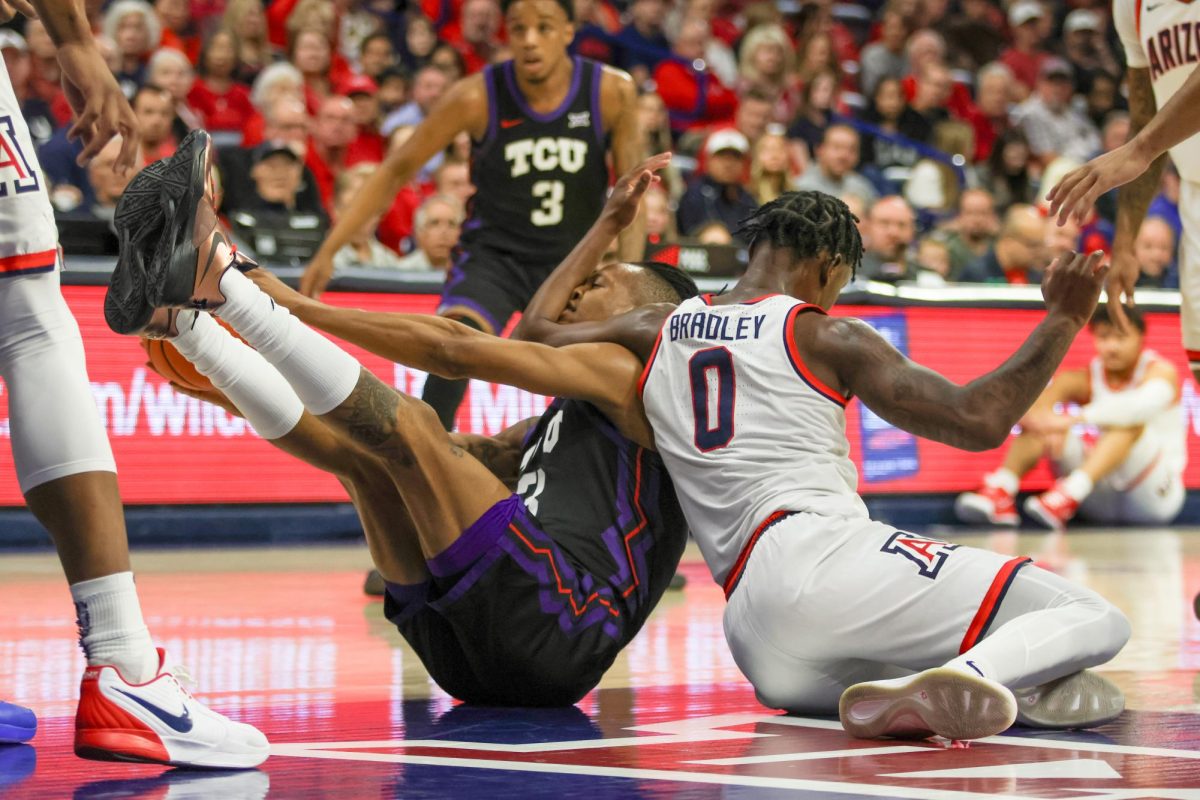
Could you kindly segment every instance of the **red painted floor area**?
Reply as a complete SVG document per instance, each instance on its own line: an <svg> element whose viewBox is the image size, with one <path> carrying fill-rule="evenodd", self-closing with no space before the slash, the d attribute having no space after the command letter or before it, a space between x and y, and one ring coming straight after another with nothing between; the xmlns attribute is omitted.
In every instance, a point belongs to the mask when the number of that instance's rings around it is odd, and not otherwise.
<svg viewBox="0 0 1200 800"><path fill-rule="evenodd" d="M1116 722L1094 731L1029 734L1018 730L962 748L927 742L864 742L848 738L835 720L782 717L759 705L731 662L721 632L722 596L698 563L685 564L689 587L668 597L598 689L573 709L503 710L460 707L430 683L417 659L382 616L380 605L361 596L357 551L231 551L165 555L139 567L139 587L151 629L173 663L186 664L197 681L196 694L218 708L264 729L275 748L261 771L210 773L82 761L71 754L71 716L82 667L65 586L48 559L0 559L0 695L32 706L42 718L33 746L0 748L0 798L174 798L609 797L986 798L1200 798L1200 719L1195 672L1200 650L1200 625L1191 614L1191 597L1200 587L1200 533L1169 531L1142 537L1102 533L1075 537L1054 550L1057 568L1107 594L1133 618L1136 637L1106 673L1126 689L1131 710Z"/></svg>

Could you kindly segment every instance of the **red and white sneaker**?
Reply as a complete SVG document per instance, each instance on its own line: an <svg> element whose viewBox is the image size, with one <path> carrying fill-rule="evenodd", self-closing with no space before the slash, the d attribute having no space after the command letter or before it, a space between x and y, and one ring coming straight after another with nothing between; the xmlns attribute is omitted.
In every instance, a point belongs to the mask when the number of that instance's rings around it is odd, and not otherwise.
<svg viewBox="0 0 1200 800"><path fill-rule="evenodd" d="M269 745L264 735L252 726L235 722L201 704L186 691L172 673L163 668L164 652L159 648L159 671L153 679L143 684L129 684L114 666L89 666L84 672L76 721L75 752L79 757L96 760L141 762L212 768L252 768L262 763L269 755Z"/></svg>
<svg viewBox="0 0 1200 800"><path fill-rule="evenodd" d="M1060 532L1065 530L1067 522L1075 516L1080 504L1064 491L1061 482L1056 482L1050 489L1039 495L1028 498L1024 505L1025 512L1032 518L1047 528Z"/></svg>
<svg viewBox="0 0 1200 800"><path fill-rule="evenodd" d="M984 484L978 491L964 493L958 496L955 503L955 512L960 521L969 524L987 524L999 526L1017 526L1020 520L1017 511L1014 496L997 487Z"/></svg>

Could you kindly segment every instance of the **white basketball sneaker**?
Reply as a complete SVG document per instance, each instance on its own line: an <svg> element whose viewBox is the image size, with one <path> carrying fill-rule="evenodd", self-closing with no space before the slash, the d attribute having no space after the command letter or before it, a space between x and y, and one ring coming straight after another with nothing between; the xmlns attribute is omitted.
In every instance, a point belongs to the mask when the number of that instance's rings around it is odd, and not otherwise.
<svg viewBox="0 0 1200 800"><path fill-rule="evenodd" d="M261 764L268 757L269 745L264 735L252 726L235 722L201 704L186 691L173 674L164 668L165 653L159 648L159 668L156 677L143 684L129 684L114 666L89 666L84 672L76 721L75 752L79 757L97 760L141 762L212 768L250 768Z"/></svg>
<svg viewBox="0 0 1200 800"><path fill-rule="evenodd" d="M839 715L844 729L855 738L873 739L883 737L922 739L936 734L956 741L982 738L1000 733L1012 725L1017 715L1017 703L1010 689L992 680L948 667L937 667L906 677L855 684L846 689L840 700Z"/></svg>
<svg viewBox="0 0 1200 800"><path fill-rule="evenodd" d="M1017 691L1018 711L1017 721L1030 727L1057 729L1088 728L1099 726L1115 719L1124 711L1125 699L1122 691L1104 676L1090 670L1083 670L1034 688Z"/></svg>

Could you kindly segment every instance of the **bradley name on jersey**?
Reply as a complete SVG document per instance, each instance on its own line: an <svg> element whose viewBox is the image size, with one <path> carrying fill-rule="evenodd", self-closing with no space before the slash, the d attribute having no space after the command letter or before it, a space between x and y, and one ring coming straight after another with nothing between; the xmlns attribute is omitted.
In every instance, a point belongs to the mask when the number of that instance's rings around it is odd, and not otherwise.
<svg viewBox="0 0 1200 800"><path fill-rule="evenodd" d="M506 144L504 150L504 158L510 165L511 178L516 178L526 175L533 169L539 172L548 172L560 169L570 174L578 173L587 162L589 147L587 140L563 137L541 137L517 140Z"/></svg>
<svg viewBox="0 0 1200 800"><path fill-rule="evenodd" d="M1165 73L1178 67L1195 64L1200 58L1200 22L1183 21L1161 30L1145 39L1145 48L1152 80L1156 80ZM1149 6L1147 12L1154 10L1158 6Z"/></svg>
<svg viewBox="0 0 1200 800"><path fill-rule="evenodd" d="M694 312L674 315L669 320L668 332L669 340L674 341L681 339L702 339L716 341L736 341L759 338L767 314L759 314L752 317L742 317L735 320L728 316L722 316L704 312Z"/></svg>

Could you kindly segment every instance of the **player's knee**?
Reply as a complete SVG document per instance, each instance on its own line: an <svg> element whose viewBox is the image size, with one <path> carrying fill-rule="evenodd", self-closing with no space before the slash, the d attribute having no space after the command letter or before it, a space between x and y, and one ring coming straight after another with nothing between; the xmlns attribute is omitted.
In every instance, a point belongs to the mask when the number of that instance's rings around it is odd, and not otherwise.
<svg viewBox="0 0 1200 800"><path fill-rule="evenodd" d="M829 714L837 712L840 694L825 687L807 686L801 681L792 682L782 681L759 680L754 682L755 694L760 703L770 708L784 711L793 714Z"/></svg>
<svg viewBox="0 0 1200 800"><path fill-rule="evenodd" d="M1111 660L1120 652L1130 639L1132 632L1131 624L1125 614L1111 604L1107 604L1099 625L1100 631L1099 646L1102 663Z"/></svg>

